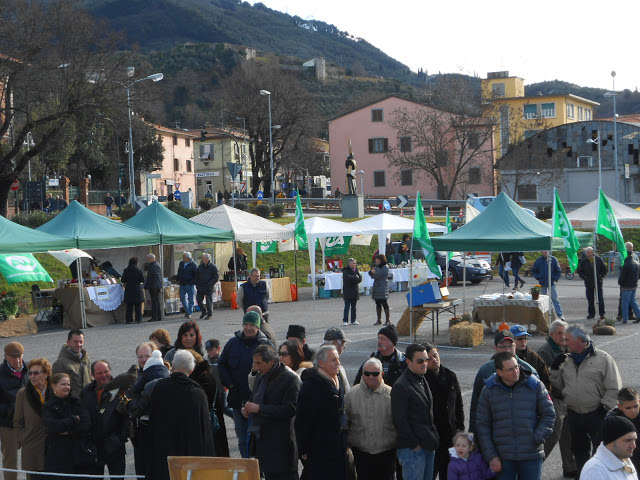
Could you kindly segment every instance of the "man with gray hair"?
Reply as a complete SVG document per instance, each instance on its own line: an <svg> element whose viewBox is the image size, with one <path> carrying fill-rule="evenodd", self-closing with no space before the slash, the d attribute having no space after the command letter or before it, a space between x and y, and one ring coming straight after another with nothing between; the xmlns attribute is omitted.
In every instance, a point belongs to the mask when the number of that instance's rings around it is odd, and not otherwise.
<svg viewBox="0 0 640 480"><path fill-rule="evenodd" d="M214 456L213 438L207 396L201 386L189 377L195 366L195 359L188 350L177 350L173 360L173 371L169 378L158 380L151 394L151 436L152 440L150 477L156 480L170 480L167 461L167 456Z"/></svg>
<svg viewBox="0 0 640 480"><path fill-rule="evenodd" d="M268 292L266 282L260 280L260 270L254 266L249 273L249 279L245 283L241 284L237 294L237 303L242 306L244 313L251 305L257 305L261 308L263 317L268 318Z"/></svg>
<svg viewBox="0 0 640 480"><path fill-rule="evenodd" d="M357 474L359 478L368 479L393 480L395 473L396 443L396 434L391 411L391 387L385 384L383 380L384 373L381 361L377 358L372 357L365 361L362 367L362 380L346 394L345 399L348 432L347 441L353 452Z"/></svg>
<svg viewBox="0 0 640 480"><path fill-rule="evenodd" d="M602 258L595 253L593 247L586 247L584 250L579 262L578 267L576 272L584 282L585 286L585 291L588 304L588 312L587 319L593 319L595 316L595 290L597 285L598 309L600 319L604 319L605 313L605 305L603 295L603 279L607 274L607 270Z"/></svg>
<svg viewBox="0 0 640 480"><path fill-rule="evenodd" d="M621 311L622 321L624 324L628 323L629 313L630 307L635 315L636 323L640 321L640 308L637 303L635 297L638 280L640 273L640 265L635 257L633 253L633 244L630 242L626 242L627 256L621 268L618 281L620 287L621 303Z"/></svg>
<svg viewBox="0 0 640 480"><path fill-rule="evenodd" d="M177 280L180 287L180 299L185 311L185 318L190 319L193 311L194 305L195 286L197 266L192 259L192 254L188 251L183 253L183 259L179 264L177 275Z"/></svg>
<svg viewBox="0 0 640 480"><path fill-rule="evenodd" d="M147 272L147 277L143 287L148 290L151 301L151 316L150 321L160 321L162 317L161 298L160 300L162 285L162 273L160 264L156 261L156 257L153 253L149 253L146 257L147 261L144 267Z"/></svg>
<svg viewBox="0 0 640 480"><path fill-rule="evenodd" d="M212 315L213 294L213 290L219 278L218 269L211 261L211 255L207 253L203 253L201 259L201 264L196 268L195 282L197 293L197 301L201 311L200 319L211 319Z"/></svg>
<svg viewBox="0 0 640 480"><path fill-rule="evenodd" d="M622 385L621 379L616 362L608 353L595 347L588 334L581 325L572 325L566 330L568 353L555 358L551 366L551 375L552 387L556 395L562 396L568 409L567 418L571 434L571 448L575 457L578 475L586 462L595 451L600 441L601 428L605 413L617 406L617 395Z"/></svg>

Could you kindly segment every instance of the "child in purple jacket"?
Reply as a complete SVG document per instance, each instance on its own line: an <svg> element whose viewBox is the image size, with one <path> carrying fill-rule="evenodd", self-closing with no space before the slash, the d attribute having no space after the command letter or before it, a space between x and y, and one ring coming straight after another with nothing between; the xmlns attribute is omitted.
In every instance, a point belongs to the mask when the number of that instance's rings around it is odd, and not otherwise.
<svg viewBox="0 0 640 480"><path fill-rule="evenodd" d="M453 439L454 446L449 449L450 456L450 460L448 468L448 480L484 480L493 478L495 474L485 462L481 454L475 450L475 446L473 442L473 435L465 432L458 432Z"/></svg>

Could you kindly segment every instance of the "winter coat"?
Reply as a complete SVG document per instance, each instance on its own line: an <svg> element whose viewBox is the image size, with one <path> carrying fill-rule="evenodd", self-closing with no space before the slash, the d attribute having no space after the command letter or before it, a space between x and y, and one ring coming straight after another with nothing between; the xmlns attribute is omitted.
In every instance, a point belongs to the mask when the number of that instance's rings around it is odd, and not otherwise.
<svg viewBox="0 0 640 480"><path fill-rule="evenodd" d="M359 300L359 285L362 280L362 276L356 267L355 271L348 266L347 267L342 268L343 280L343 298L346 300Z"/></svg>
<svg viewBox="0 0 640 480"><path fill-rule="evenodd" d="M556 344L551 337L547 337L546 341L537 351L538 355L540 356L550 370L551 365L557 356L565 353L565 349Z"/></svg>
<svg viewBox="0 0 640 480"><path fill-rule="evenodd" d="M224 417L225 391L223 386L220 381L217 364L211 366L206 359L201 362L196 364L195 368L190 377L198 383L203 389L207 395L208 404L209 410L214 409L220 428L217 432L213 432L214 449L217 457L229 457L229 448Z"/></svg>
<svg viewBox="0 0 640 480"><path fill-rule="evenodd" d="M339 379L338 389L333 381L315 367L302 372L302 384L298 397L294 426L299 455L307 455L305 466L305 473L307 480L346 480L346 416L344 412L344 387Z"/></svg>
<svg viewBox="0 0 640 480"><path fill-rule="evenodd" d="M375 273L369 272L370 277L374 279L374 281L371 294L373 299L378 300L383 300L388 298L389 294L389 282L388 278L389 272L389 268L386 264L381 266L374 266L375 270Z"/></svg>
<svg viewBox="0 0 640 480"><path fill-rule="evenodd" d="M256 347L261 344L270 344L265 335L259 331L256 337L250 338L245 337L243 330L238 330L235 334L226 344L223 349L218 362L218 367L223 385L229 389L228 396L228 404L230 408L239 409L242 407L242 402L248 400L250 396L250 392L247 378L253 366L253 353Z"/></svg>
<svg viewBox="0 0 640 480"><path fill-rule="evenodd" d="M580 258L576 272L584 282L586 288L595 288L594 273L594 267L588 256L583 253ZM596 266L596 271L599 285L603 283L603 278L607 275L607 269L601 257L594 254L594 259Z"/></svg>
<svg viewBox="0 0 640 480"><path fill-rule="evenodd" d="M5 359L0 366L0 426L12 428L16 400L16 396L19 390L25 386L28 381L28 373L26 365L23 362L23 367L20 373L20 378L13 373Z"/></svg>
<svg viewBox="0 0 640 480"><path fill-rule="evenodd" d="M374 352L369 356L379 359L383 365L384 374L383 378L385 383L386 384L392 387L396 381L402 374L407 367L405 355L394 347L394 353L392 354L390 359L385 359L379 351ZM364 362L360 367L357 373L354 381L354 385L360 384Z"/></svg>
<svg viewBox="0 0 640 480"><path fill-rule="evenodd" d="M42 412L43 406L40 395L30 382L18 392L16 399L14 419L14 428L16 435L18 445L21 450L21 467L26 470L40 471L44 471L44 456L47 431L42 419ZM51 396L51 388L48 386L44 396L46 402Z"/></svg>
<svg viewBox="0 0 640 480"><path fill-rule="evenodd" d="M495 474L491 470L479 452L475 451L471 453L468 459L459 458L454 447L449 448L450 457L447 475L448 480L484 480L493 478Z"/></svg>
<svg viewBox="0 0 640 480"><path fill-rule="evenodd" d="M207 397L200 385L182 373L174 372L170 377L156 382L150 397L151 403L151 436L152 440L151 461L151 477L155 480L170 480L166 457L171 456L214 456L213 439Z"/></svg>
<svg viewBox="0 0 640 480"><path fill-rule="evenodd" d="M90 428L89 416L82 408L78 400L70 396L62 398L51 395L50 399L45 403L42 409L42 419L47 431L45 450L45 471L60 473L76 473L76 455L79 444L83 443Z"/></svg>
<svg viewBox="0 0 640 480"><path fill-rule="evenodd" d="M521 257L523 256L523 252L512 252L510 256L510 258L511 266L512 270L517 270L521 268L524 264L525 263L521 262Z"/></svg>
<svg viewBox="0 0 640 480"><path fill-rule="evenodd" d="M239 291L238 300L242 305L244 313L247 309L247 308L254 305L258 305L262 310L263 313L268 310L268 292L266 282L259 280L255 286L249 281L242 283Z"/></svg>
<svg viewBox="0 0 640 480"><path fill-rule="evenodd" d="M195 285L196 280L196 276L197 266L195 262L191 261L187 262L181 261L179 264L177 275L177 280L180 286L184 286L191 285Z"/></svg>
<svg viewBox="0 0 640 480"><path fill-rule="evenodd" d="M639 471L640 464L640 449L636 448L633 452L631 459L637 472ZM616 407L607 414L605 418L611 416L618 416L625 417L624 413L620 411L618 407ZM640 416L638 416L634 419L628 419L632 422L636 429L636 431L640 431Z"/></svg>
<svg viewBox="0 0 640 480"><path fill-rule="evenodd" d="M433 399L433 405L434 423L440 439L439 449L443 449L452 446L452 441L453 437L457 431L464 431L464 413L460 387L455 373L449 369L441 365L437 373L427 370L425 377L429 386Z"/></svg>
<svg viewBox="0 0 640 480"><path fill-rule="evenodd" d="M213 292L214 285L218 282L219 276L217 267L210 261L207 265L200 263L196 270L195 283L198 293L205 294L209 294Z"/></svg>
<svg viewBox="0 0 640 480"><path fill-rule="evenodd" d="M420 446L425 450L434 451L439 447L439 437L434 424L433 409L433 399L426 380L423 376L417 375L407 368L393 386L391 394L393 421L397 432L397 448L413 448Z"/></svg>
<svg viewBox="0 0 640 480"><path fill-rule="evenodd" d="M548 287L548 266L547 259L543 256L536 259L532 268L532 275L542 287ZM551 256L551 274L552 284L557 282L560 278L562 273L556 257Z"/></svg>
<svg viewBox="0 0 640 480"><path fill-rule="evenodd" d="M294 425L298 395L301 384L300 379L297 374L278 361L265 376L258 376L253 391L252 400L260 404L259 413L250 415L250 420L255 448L255 457L260 461L260 471L265 472L297 472L298 462L298 457ZM263 387L265 382L263 399L256 398Z"/></svg>
<svg viewBox="0 0 640 480"><path fill-rule="evenodd" d="M124 294L124 302L127 304L139 304L144 302L144 293L143 289L144 281L144 276L141 269L136 265L129 265L123 272L121 279L121 283L125 285Z"/></svg>
<svg viewBox="0 0 640 480"><path fill-rule="evenodd" d="M628 255L624 262L619 274L618 283L623 290L629 290L636 289L638 282L638 278L640 274L640 264L634 259L632 255Z"/></svg>
<svg viewBox="0 0 640 480"><path fill-rule="evenodd" d="M485 383L486 385L480 396L477 414L477 437L484 457L487 462L498 456L502 461L525 461L542 459L544 455L544 441L551 435L555 420L555 410L547 390L537 377L527 374L521 375L519 381L512 387L507 387L495 373Z"/></svg>
<svg viewBox="0 0 640 480"><path fill-rule="evenodd" d="M156 260L146 266L147 273L147 277L144 286L145 289L154 289L158 290L162 288L162 273L160 265Z"/></svg>
<svg viewBox="0 0 640 480"><path fill-rule="evenodd" d="M247 262L247 254L237 255L236 253L235 258L235 266L234 263L234 256L231 257L228 263L228 269L232 271L236 270L239 271L245 271L248 269Z"/></svg>
<svg viewBox="0 0 640 480"><path fill-rule="evenodd" d="M609 410L617 406L617 393L622 387L621 377L615 360L606 352L597 348L591 343L587 349L587 357L577 366L569 354L565 361L559 365L559 368L551 370L551 380L554 392L562 396L568 408L580 414L589 413L599 409Z"/></svg>
<svg viewBox="0 0 640 480"><path fill-rule="evenodd" d="M59 373L66 373L70 376L71 386L71 390L70 395L74 398L79 398L83 388L92 381L91 366L91 362L87 352L83 349L79 358L67 345L63 345L58 357L52 367L52 375Z"/></svg>
<svg viewBox="0 0 640 480"><path fill-rule="evenodd" d="M179 345L179 339L178 339L175 346L170 349L164 356L164 361L168 362L168 363L172 364L175 355L177 351L185 348L181 345ZM199 345L195 345L192 349L205 358L206 354L201 344Z"/></svg>
<svg viewBox="0 0 640 480"><path fill-rule="evenodd" d="M348 434L347 438L349 446L354 447L369 454L374 455L396 448L396 433L392 418L391 399L391 387L383 383L375 390L371 391L363 381L353 387L345 396L345 407L347 416Z"/></svg>
<svg viewBox="0 0 640 480"><path fill-rule="evenodd" d="M518 357L526 362L533 367L537 372L539 378L549 391L551 385L550 380L549 371L547 366L543 359L535 352L527 348L524 350L519 350L516 352Z"/></svg>
<svg viewBox="0 0 640 480"><path fill-rule="evenodd" d="M598 447L594 456L586 462L582 470L580 477L581 480L634 480L638 478L637 471L629 459L621 460L601 442Z"/></svg>

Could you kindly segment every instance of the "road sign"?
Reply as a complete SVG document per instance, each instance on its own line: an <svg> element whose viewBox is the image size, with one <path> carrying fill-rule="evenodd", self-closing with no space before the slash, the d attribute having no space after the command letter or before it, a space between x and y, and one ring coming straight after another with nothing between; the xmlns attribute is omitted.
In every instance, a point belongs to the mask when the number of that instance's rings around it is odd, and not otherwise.
<svg viewBox="0 0 640 480"><path fill-rule="evenodd" d="M397 198L397 207L402 208L407 205L408 201L407 197L403 195L398 195Z"/></svg>
<svg viewBox="0 0 640 480"><path fill-rule="evenodd" d="M262 200L264 197L263 191L259 190L261 191L258 191L256 197L258 200Z"/></svg>
<svg viewBox="0 0 640 480"><path fill-rule="evenodd" d="M181 192L179 190L175 190L173 193L174 197L176 200L180 200L181 198Z"/></svg>
<svg viewBox="0 0 640 480"><path fill-rule="evenodd" d="M18 180L13 180L15 181L11 184L10 189L12 191L16 191L20 188L19 187L20 184Z"/></svg>
<svg viewBox="0 0 640 480"><path fill-rule="evenodd" d="M175 183L174 185L177 192L180 188L180 185L182 184L179 183Z"/></svg>

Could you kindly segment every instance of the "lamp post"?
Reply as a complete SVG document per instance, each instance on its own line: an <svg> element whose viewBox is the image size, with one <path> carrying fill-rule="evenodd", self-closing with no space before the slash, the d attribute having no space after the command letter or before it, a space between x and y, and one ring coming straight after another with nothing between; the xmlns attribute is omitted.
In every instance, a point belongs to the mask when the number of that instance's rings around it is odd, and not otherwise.
<svg viewBox="0 0 640 480"><path fill-rule="evenodd" d="M267 96L268 98L269 129L269 139L270 161L271 189L272 203L275 203L274 166L273 168L273 154L272 131L272 121L271 98L271 92L266 90L260 90L260 95Z"/></svg>
<svg viewBox="0 0 640 480"><path fill-rule="evenodd" d="M35 146L35 144L32 133L27 131L26 138L23 143L24 147L25 145L28 151ZM32 179L31 172L31 159L29 159L28 162L28 179L30 183Z"/></svg>
<svg viewBox="0 0 640 480"><path fill-rule="evenodd" d="M615 174L616 200L620 202L619 193L619 185L618 162L617 135L617 122L616 99L615 80L616 72L612 70L611 74L612 80L612 84L613 92L612 90L613 100L613 126L614 130L613 135L613 144L614 156Z"/></svg>
<svg viewBox="0 0 640 480"><path fill-rule="evenodd" d="M586 143L597 144L598 162L599 184L599 190L603 189L602 188L601 167L601 151L600 138L599 136L595 139L588 139Z"/></svg>

